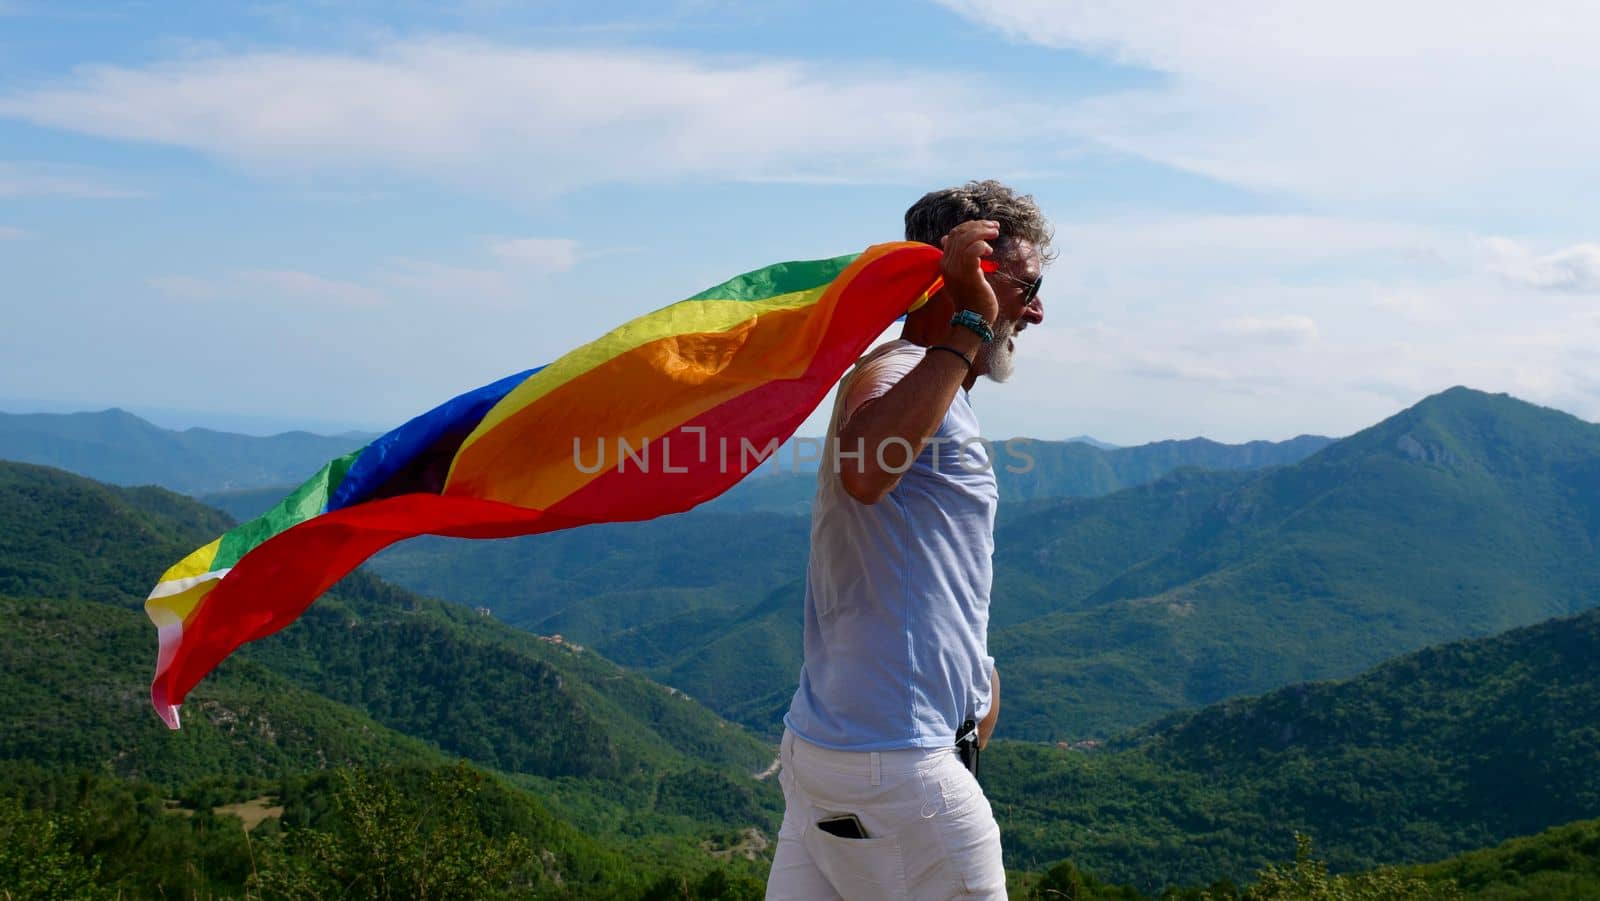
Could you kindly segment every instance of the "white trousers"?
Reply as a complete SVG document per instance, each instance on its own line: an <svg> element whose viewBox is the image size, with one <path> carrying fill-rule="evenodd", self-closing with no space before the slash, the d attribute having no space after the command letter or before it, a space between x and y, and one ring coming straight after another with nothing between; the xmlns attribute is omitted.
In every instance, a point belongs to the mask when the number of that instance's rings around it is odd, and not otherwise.
<svg viewBox="0 0 1600 901"><path fill-rule="evenodd" d="M965 897L1004 899L1006 890L999 831L990 806L975 778L962 766L954 748L881 752L840 752L811 745L786 730L782 741L780 780L787 804L766 892L767 901L938 899ZM817 820L851 812L861 820L867 839L842 838L818 829Z"/></svg>

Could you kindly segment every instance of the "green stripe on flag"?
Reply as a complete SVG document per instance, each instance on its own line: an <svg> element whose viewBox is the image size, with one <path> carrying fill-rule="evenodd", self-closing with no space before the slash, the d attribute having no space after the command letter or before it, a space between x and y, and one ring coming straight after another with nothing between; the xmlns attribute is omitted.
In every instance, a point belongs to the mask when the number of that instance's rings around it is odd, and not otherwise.
<svg viewBox="0 0 1600 901"><path fill-rule="evenodd" d="M321 514L325 510L328 500L364 448L332 460L278 504L260 516L236 527L222 537L212 570L231 568L247 553L279 533Z"/></svg>
<svg viewBox="0 0 1600 901"><path fill-rule="evenodd" d="M831 282L861 254L852 254L831 259L780 263L736 277L687 299L688 301L707 300L732 300L753 301L812 289Z"/></svg>

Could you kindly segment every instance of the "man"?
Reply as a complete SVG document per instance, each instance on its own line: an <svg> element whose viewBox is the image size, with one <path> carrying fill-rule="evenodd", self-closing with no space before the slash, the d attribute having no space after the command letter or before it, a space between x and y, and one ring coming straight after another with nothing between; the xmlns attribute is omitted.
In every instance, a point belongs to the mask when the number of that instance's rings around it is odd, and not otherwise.
<svg viewBox="0 0 1600 901"><path fill-rule="evenodd" d="M1044 319L1038 288L1051 237L1048 224L1031 199L991 180L927 194L906 213L906 238L943 247L944 289L906 318L901 338L869 352L840 383L814 505L805 607L804 657L799 686L785 720L780 776L787 806L767 890L769 899L1006 897L998 826L980 786L955 753L958 729L977 722L979 744L986 743L998 715L999 680L986 649L997 486L968 395L980 375L1001 383L1011 375L1016 335Z"/></svg>

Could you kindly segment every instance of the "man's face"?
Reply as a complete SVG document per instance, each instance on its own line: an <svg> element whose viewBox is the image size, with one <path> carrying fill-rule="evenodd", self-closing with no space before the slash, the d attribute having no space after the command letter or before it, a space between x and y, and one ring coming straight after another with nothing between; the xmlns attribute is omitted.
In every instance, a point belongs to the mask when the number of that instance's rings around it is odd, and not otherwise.
<svg viewBox="0 0 1600 901"><path fill-rule="evenodd" d="M979 373L998 383L1008 381L1014 370L1014 356L1017 337L1026 327L1043 323L1043 301L1036 296L1025 304L1023 299L1028 292L1028 287L1040 277L1042 265L1037 248L1029 241L1018 239L1007 243L993 256L1000 269L989 277L999 303L999 313L994 326L994 339L980 350L976 363Z"/></svg>

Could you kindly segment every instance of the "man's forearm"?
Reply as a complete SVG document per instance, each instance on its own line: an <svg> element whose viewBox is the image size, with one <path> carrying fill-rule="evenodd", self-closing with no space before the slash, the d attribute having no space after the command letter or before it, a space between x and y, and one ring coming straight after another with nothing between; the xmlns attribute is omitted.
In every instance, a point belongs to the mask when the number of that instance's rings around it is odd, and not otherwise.
<svg viewBox="0 0 1600 901"><path fill-rule="evenodd" d="M846 456L841 457L840 478L847 492L858 501L872 505L890 492L942 422L957 392L971 373L956 354L930 350L921 362L883 395L865 404L850 417L839 433L839 448ZM971 330L956 327L944 343L971 358L983 344Z"/></svg>
<svg viewBox="0 0 1600 901"><path fill-rule="evenodd" d="M978 736L980 749L986 746L997 722L1000 706L1000 681L998 675L997 668L991 668L991 699L990 708L978 725Z"/></svg>

